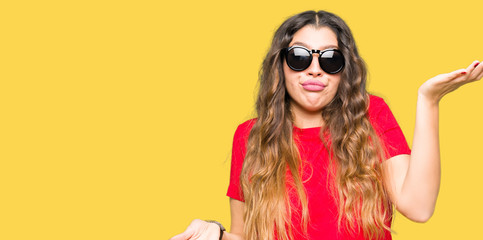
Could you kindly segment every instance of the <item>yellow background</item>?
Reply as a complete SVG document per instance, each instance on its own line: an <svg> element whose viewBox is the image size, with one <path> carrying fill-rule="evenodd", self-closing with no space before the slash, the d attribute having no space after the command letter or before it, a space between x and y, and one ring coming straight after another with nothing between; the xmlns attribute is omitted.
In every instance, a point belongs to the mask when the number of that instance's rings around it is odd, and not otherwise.
<svg viewBox="0 0 483 240"><path fill-rule="evenodd" d="M334 12L346 20L354 33L361 54L368 64L370 73L368 90L387 99L410 144L413 132L417 87L432 76L465 67L475 59L483 60L482 6L481 1L379 1L210 1L3 1L0 6L0 239L166 239L182 231L193 218L214 219L230 226L228 199L225 195L229 177L231 142L236 125L252 117L258 70L274 31L287 17L304 10L323 9ZM477 239L481 237L483 162L481 153L483 130L482 123L483 83L478 82L464 87L446 97L441 103L440 127L443 179L435 214L427 224L416 224L397 214L394 226L396 240L433 239Z"/></svg>

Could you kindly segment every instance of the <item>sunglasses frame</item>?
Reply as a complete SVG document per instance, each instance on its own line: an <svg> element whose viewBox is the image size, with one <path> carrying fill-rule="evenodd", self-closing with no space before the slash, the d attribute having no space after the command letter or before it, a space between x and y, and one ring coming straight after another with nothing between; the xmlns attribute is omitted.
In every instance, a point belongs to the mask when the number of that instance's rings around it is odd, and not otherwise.
<svg viewBox="0 0 483 240"><path fill-rule="evenodd" d="M291 47L285 48L283 50L283 55L285 58L285 60L290 69L294 70L295 71L303 71L309 67L310 67L311 63L313 59L313 54L315 53L319 54L318 61L319 61L319 65L323 71L329 74L335 74L339 72L344 68L345 64L345 60L343 57L343 61L342 65L338 70L334 71L326 71L322 65L320 60L323 53L330 51L338 52L342 57L344 56L340 50L332 48L323 50L312 49L312 50L302 46L301 46L296 45ZM304 50L308 52L310 56L310 64L306 67L302 69L298 69L290 65L287 60L288 52L295 48L299 48Z"/></svg>

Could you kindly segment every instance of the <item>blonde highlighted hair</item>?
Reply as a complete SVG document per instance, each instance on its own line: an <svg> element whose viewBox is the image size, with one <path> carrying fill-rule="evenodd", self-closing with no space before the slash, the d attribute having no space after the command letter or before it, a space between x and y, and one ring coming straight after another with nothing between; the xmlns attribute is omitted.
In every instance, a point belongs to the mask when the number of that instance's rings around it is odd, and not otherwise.
<svg viewBox="0 0 483 240"><path fill-rule="evenodd" d="M303 231L307 232L309 218L307 198L301 177L302 162L292 136L293 126L293 118L290 106L291 99L285 88L282 49L288 47L295 33L306 25L317 27L329 27L337 35L339 50L343 53L346 64L341 74L341 79L336 96L322 111L322 116L326 124L321 133L330 136L328 144L332 166L328 176L331 181L329 189L338 203L339 211L338 225L340 230L361 231L367 239L381 238L386 230L391 230L386 224L393 215L388 195L383 183L384 179L381 163L385 153L380 141L367 116L369 98L365 88L366 80L366 67L358 52L351 31L342 19L331 13L323 11L308 11L296 15L286 20L276 31L270 48L265 58L260 72L258 96L256 106L258 116L249 136L246 154L240 179L245 201L245 240L273 239L275 232L279 239L287 240L293 237L291 218L291 207L287 189L292 188L296 190L302 210L301 214ZM286 181L287 168L290 171L293 181Z"/></svg>

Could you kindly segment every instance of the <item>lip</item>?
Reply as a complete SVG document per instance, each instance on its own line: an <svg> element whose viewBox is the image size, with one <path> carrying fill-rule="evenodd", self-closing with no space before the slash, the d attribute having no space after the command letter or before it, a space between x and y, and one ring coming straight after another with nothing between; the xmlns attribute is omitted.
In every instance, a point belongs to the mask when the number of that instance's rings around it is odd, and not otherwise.
<svg viewBox="0 0 483 240"><path fill-rule="evenodd" d="M326 85L319 81L313 80L307 80L301 84L304 89L308 91L321 91L325 89Z"/></svg>

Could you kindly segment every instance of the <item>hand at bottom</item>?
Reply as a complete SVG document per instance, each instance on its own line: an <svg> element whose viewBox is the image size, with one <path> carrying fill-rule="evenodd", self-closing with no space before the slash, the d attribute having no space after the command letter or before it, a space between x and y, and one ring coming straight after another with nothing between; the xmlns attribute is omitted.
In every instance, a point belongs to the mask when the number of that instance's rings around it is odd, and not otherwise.
<svg viewBox="0 0 483 240"><path fill-rule="evenodd" d="M168 240L218 240L220 236L220 227L217 225L213 223L209 223L205 221L198 219L194 219L184 232L173 237Z"/></svg>

